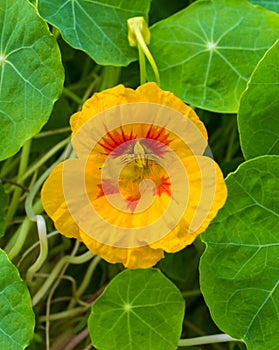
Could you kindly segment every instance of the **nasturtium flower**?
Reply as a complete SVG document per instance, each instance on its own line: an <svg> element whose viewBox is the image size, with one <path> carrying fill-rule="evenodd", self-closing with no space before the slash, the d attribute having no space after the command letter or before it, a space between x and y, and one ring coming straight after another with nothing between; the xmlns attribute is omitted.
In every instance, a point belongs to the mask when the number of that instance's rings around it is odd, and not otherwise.
<svg viewBox="0 0 279 350"><path fill-rule="evenodd" d="M121 85L95 94L85 102L81 110L71 117L72 143L77 158L67 159L55 167L44 184L42 191L42 201L44 209L52 219L57 230L66 236L79 239L95 254L99 255L107 261L113 263L121 262L127 268L144 268L153 266L164 256L164 252L177 252L193 242L196 237L206 229L226 200L227 192L222 173L214 160L208 156L207 133L205 127L194 111L171 93L160 89L155 83L147 83L134 90Z"/></svg>

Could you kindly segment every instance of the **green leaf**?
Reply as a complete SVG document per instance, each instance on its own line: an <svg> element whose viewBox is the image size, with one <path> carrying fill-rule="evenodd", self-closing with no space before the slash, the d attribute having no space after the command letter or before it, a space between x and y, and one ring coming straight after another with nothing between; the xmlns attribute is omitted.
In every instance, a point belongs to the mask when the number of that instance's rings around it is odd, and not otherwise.
<svg viewBox="0 0 279 350"><path fill-rule="evenodd" d="M172 91L186 102L204 109L220 112L231 113L237 112L241 95L254 68L267 49L275 42L279 35L279 16L275 13L253 5L244 0L204 0L197 1L178 13L152 26L150 49L157 63L161 78L161 88Z"/></svg>
<svg viewBox="0 0 279 350"><path fill-rule="evenodd" d="M38 0L39 10L42 17L59 29L65 41L75 48L83 50L99 64L106 65L125 66L137 59L138 54L136 49L129 46L128 39L127 19L131 17L140 16L147 18L151 0L134 1L126 0L77 0L73 1L63 0Z"/></svg>
<svg viewBox="0 0 279 350"><path fill-rule="evenodd" d="M279 4L278 0L248 0L252 3L256 5L258 5L275 12L279 13Z"/></svg>
<svg viewBox="0 0 279 350"><path fill-rule="evenodd" d="M3 187L1 183L0 184L0 237L2 237L3 236L6 224L5 219L5 209L8 204L8 196L5 192Z"/></svg>
<svg viewBox="0 0 279 350"><path fill-rule="evenodd" d="M62 90L63 78L64 74L58 47L46 24L38 15L34 7L27 0L2 0L0 6L0 31L1 35L0 54L0 160L7 158L17 152L24 142L39 131L42 126L47 120L51 112L53 104Z"/></svg>
<svg viewBox="0 0 279 350"><path fill-rule="evenodd" d="M11 350L18 350L25 349L32 339L35 322L34 314L32 308L29 292L25 284L21 279L17 270L13 264L9 260L5 252L0 249L0 349Z"/></svg>
<svg viewBox="0 0 279 350"><path fill-rule="evenodd" d="M239 131L241 142L241 146L244 156L248 159L261 155L270 154L279 154L279 125L278 121L279 99L279 67L277 63L279 60L279 40L266 53L263 58L259 63L253 73L247 89L243 94L240 103L238 118Z"/></svg>
<svg viewBox="0 0 279 350"><path fill-rule="evenodd" d="M109 284L101 296L96 300L92 306L92 311L88 321L89 330L93 345L99 350L123 349L137 350L141 349L164 350L168 350L177 349L179 339L181 331L184 314L184 301L178 289L157 269L140 269L136 270L125 270L116 276Z"/></svg>
<svg viewBox="0 0 279 350"><path fill-rule="evenodd" d="M228 200L217 216L202 237L207 247L200 264L201 289L211 313L213 319L221 330L236 338L243 339L249 350L279 349L279 335L278 331L279 317L279 242L279 156L263 156L248 161L242 164L235 173L230 174L226 180L228 188Z"/></svg>

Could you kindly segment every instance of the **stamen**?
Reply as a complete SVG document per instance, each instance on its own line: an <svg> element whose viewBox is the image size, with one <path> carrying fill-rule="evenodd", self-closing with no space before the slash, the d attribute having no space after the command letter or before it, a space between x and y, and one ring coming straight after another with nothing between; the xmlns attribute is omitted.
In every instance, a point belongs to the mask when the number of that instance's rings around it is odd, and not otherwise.
<svg viewBox="0 0 279 350"><path fill-rule="evenodd" d="M135 161L139 167L143 168L146 167L145 151L143 147L139 141L137 140L134 146L134 148L133 152L135 156Z"/></svg>

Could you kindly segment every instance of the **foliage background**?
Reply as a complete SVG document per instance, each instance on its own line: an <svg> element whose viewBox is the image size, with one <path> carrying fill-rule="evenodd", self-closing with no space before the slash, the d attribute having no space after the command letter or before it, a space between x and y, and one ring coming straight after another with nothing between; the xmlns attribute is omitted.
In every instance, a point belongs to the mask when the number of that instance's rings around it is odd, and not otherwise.
<svg viewBox="0 0 279 350"><path fill-rule="evenodd" d="M17 349L91 349L91 339L98 349L111 349L107 339L117 339L117 349L127 349L127 337L123 335L122 328L112 330L103 337L102 331L94 333L94 329L111 329L106 322L114 318L94 318L118 296L113 291L126 292L116 284L135 286L135 296L142 285L141 279L155 273L162 290L170 290L179 305L175 312L163 295L159 301L164 307L164 327L158 330L158 339L152 330L163 321L155 311L148 308L151 298L158 298L158 288L152 284L141 305L150 311L142 316L148 326L135 321L130 324L130 349L135 349L144 340L152 344L152 349L177 349L178 339L224 332L245 342L201 345L201 349L278 349L279 342L278 251L279 232L278 221L278 135L278 96L279 4L266 0L234 0L168 1L164 0L124 1L72 1L44 0L32 1L33 6L26 0L3 0L0 5L0 31L1 35L0 58L0 135L1 179L0 190L1 276L0 319L0 349ZM170 90L194 107L207 128L209 135L209 145L226 178L229 194L228 201L207 231L191 246L176 254L167 254L154 270L122 272L122 266L109 264L88 254L84 246L58 235L47 216L35 217L43 214L39 196L40 187L52 167L70 154L69 143L69 116L80 108L84 100L96 92L120 83L133 88L139 85L137 50L128 46L126 18L141 15L149 21L152 39L149 47L158 65L163 89ZM148 79L154 80L152 70L148 69ZM183 307L182 296L186 302L185 316ZM142 340L135 340L140 332ZM115 322L121 317L115 313ZM147 318L150 312L154 320ZM106 292L99 297L106 286Z"/></svg>

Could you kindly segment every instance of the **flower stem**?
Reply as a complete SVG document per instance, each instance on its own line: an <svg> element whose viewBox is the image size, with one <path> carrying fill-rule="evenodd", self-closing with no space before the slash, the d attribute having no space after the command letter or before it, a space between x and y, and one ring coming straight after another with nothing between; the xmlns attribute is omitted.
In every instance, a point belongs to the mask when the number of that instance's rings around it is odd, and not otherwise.
<svg viewBox="0 0 279 350"><path fill-rule="evenodd" d="M225 342L237 341L241 341L243 340L233 338L226 334L216 334L218 335L214 335L198 337L186 339L180 339L178 346L183 347L193 346L197 346L205 344L209 344Z"/></svg>
<svg viewBox="0 0 279 350"><path fill-rule="evenodd" d="M139 60L140 74L140 83L141 85L145 83L147 79L146 78L146 67L145 56L143 51L140 45L138 45Z"/></svg>
<svg viewBox="0 0 279 350"><path fill-rule="evenodd" d="M150 41L150 32L144 17L132 17L127 20L128 28L128 39L130 46L138 48L139 55L140 71L140 76L141 84L146 82L146 78L145 63L144 54L149 62L151 66L155 76L158 85L160 85L160 78L158 69L154 59L147 46Z"/></svg>
<svg viewBox="0 0 279 350"><path fill-rule="evenodd" d="M154 73L158 85L160 85L160 78L158 69L155 61L146 44L144 40L141 32L139 28L136 28L135 31L135 35L137 39L138 43L138 47L139 45L141 49L143 53L144 53L150 64Z"/></svg>

